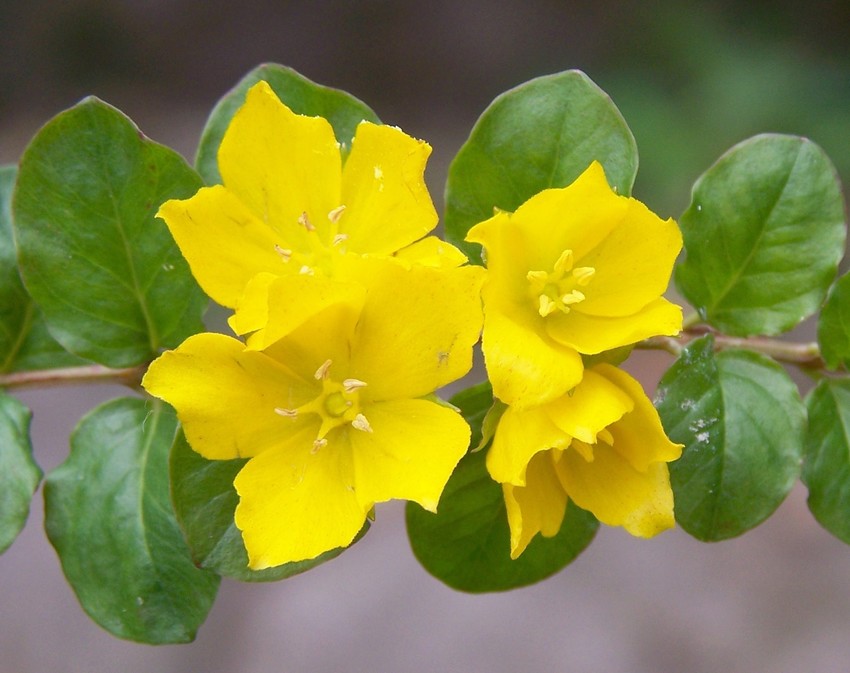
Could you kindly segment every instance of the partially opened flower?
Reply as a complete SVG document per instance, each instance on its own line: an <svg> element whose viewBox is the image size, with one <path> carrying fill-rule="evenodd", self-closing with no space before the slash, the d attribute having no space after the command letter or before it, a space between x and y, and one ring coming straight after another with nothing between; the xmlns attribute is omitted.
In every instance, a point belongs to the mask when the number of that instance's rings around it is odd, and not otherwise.
<svg viewBox="0 0 850 673"><path fill-rule="evenodd" d="M422 267L407 269L391 262L374 260L369 287L351 283L318 311L309 310L313 295L293 295L284 338L262 351L247 349L241 341L219 334L197 334L153 362L143 382L147 391L174 405L191 448L209 459L250 458L234 481L241 500L235 513L253 569L306 559L352 542L375 503L397 498L412 500L433 512L447 479L468 446L470 430L463 418L452 408L425 396L465 374L471 366L471 351L479 333L482 319L479 294L484 270L474 267L444 270ZM314 278L306 287L311 290L336 281Z"/></svg>
<svg viewBox="0 0 850 673"><path fill-rule="evenodd" d="M231 325L240 335L258 329L256 318L265 311L268 286L275 277L304 273L337 277L339 261L347 255L390 255L404 264L456 267L466 259L455 247L427 235L437 224L437 215L422 176L431 147L394 127L362 122L358 125L346 162L327 119L297 115L281 102L264 80L249 90L244 104L235 114L223 138L217 158L223 184L201 189L189 199L166 201L157 214L164 219L203 290L220 304L239 310ZM243 320L239 317L243 309L252 315Z"/></svg>
<svg viewBox="0 0 850 673"><path fill-rule="evenodd" d="M540 404L561 396L580 381L583 369L581 354L596 354L658 335L674 335L681 329L682 309L662 298L683 239L674 220L662 220L635 199L618 195L608 185L601 165L595 162L568 187L539 192L512 213L502 212L470 229L466 240L483 244L489 273L484 289L485 321L482 343L488 372L496 396L508 405L525 406Z"/></svg>
<svg viewBox="0 0 850 673"><path fill-rule="evenodd" d="M615 366L601 364L586 370L581 382L572 393L537 407L523 409L508 407L499 421L487 459L487 467L493 479L502 483L511 534L511 557L517 559L537 533L550 537L558 534L569 498L605 524L622 527L635 536L650 537L674 525L672 494L667 463L680 457L682 446L667 439L655 409L637 381Z"/></svg>

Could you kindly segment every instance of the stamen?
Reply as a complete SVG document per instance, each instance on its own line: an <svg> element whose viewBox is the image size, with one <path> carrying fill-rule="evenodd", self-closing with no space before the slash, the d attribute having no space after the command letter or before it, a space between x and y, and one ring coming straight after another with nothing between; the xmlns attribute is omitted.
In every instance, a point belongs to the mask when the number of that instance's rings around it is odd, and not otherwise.
<svg viewBox="0 0 850 673"><path fill-rule="evenodd" d="M562 252L554 266L554 272L562 274L571 269L574 263L573 256L573 250L567 249Z"/></svg>
<svg viewBox="0 0 850 673"><path fill-rule="evenodd" d="M538 301L539 305L538 311L541 316L545 317L557 310L557 305L550 297L544 294L540 294Z"/></svg>
<svg viewBox="0 0 850 673"><path fill-rule="evenodd" d="M345 392L350 393L359 388L366 387L367 385L366 383L360 380L352 378L348 378L350 379L345 379L342 383Z"/></svg>
<svg viewBox="0 0 850 673"><path fill-rule="evenodd" d="M374 179L379 180L383 178L383 172L381 168L381 167L376 165L375 167L374 165Z"/></svg>
<svg viewBox="0 0 850 673"><path fill-rule="evenodd" d="M328 445L328 440L324 438L317 438L313 443L310 453L313 454L317 453L321 449Z"/></svg>
<svg viewBox="0 0 850 673"><path fill-rule="evenodd" d="M575 279L577 284L582 287L587 285L595 274L595 268L591 267L580 267L572 270L572 275Z"/></svg>
<svg viewBox="0 0 850 673"><path fill-rule="evenodd" d="M332 245L337 246L339 245L348 239L348 235L343 233L335 235L332 241Z"/></svg>
<svg viewBox="0 0 850 673"><path fill-rule="evenodd" d="M365 432L372 433L373 431L371 426L366 418L362 413L358 413L352 421L351 424L355 429Z"/></svg>
<svg viewBox="0 0 850 673"><path fill-rule="evenodd" d="M274 412L279 415L288 418L293 418L297 417L297 409L274 408Z"/></svg>
<svg viewBox="0 0 850 673"><path fill-rule="evenodd" d="M307 265L303 265L299 270L299 274L304 275L314 275L314 271L311 267Z"/></svg>
<svg viewBox="0 0 850 673"><path fill-rule="evenodd" d="M585 299L585 295L577 290L573 290L566 294L561 297L561 302L566 305L578 303Z"/></svg>
<svg viewBox="0 0 850 673"><path fill-rule="evenodd" d="M305 227L308 232L312 232L315 231L315 227L310 221L306 211L300 215L298 219L298 223Z"/></svg>
<svg viewBox="0 0 850 673"><path fill-rule="evenodd" d="M327 359L315 372L314 377L317 380L323 380L327 378L329 369L332 363L331 359Z"/></svg>
<svg viewBox="0 0 850 673"><path fill-rule="evenodd" d="M597 444L600 440L613 447L614 440L613 436L610 431L606 428L601 430L597 434Z"/></svg>
<svg viewBox="0 0 850 673"><path fill-rule="evenodd" d="M275 251L282 257L284 262L289 262L292 255L292 249L285 249L276 244L274 247Z"/></svg>
<svg viewBox="0 0 850 673"><path fill-rule="evenodd" d="M544 271L529 271L527 274L527 280L534 282L537 282L545 284L547 282L549 274Z"/></svg>
<svg viewBox="0 0 850 673"><path fill-rule="evenodd" d="M331 223L337 223L341 217L346 208L346 205L341 205L331 210L328 214L328 218Z"/></svg>

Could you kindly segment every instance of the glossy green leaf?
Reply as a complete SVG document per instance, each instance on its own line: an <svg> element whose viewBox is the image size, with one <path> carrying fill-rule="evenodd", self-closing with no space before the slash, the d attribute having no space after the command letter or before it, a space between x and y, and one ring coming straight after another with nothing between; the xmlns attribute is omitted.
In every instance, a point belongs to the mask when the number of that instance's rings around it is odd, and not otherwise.
<svg viewBox="0 0 850 673"><path fill-rule="evenodd" d="M844 380L822 380L806 399L809 416L809 424L802 478L809 490L808 501L809 508L821 525L844 542L850 544L850 381Z"/></svg>
<svg viewBox="0 0 850 673"><path fill-rule="evenodd" d="M184 338L202 329L201 317L207 303L163 222L154 217L159 205L168 198L187 198L201 186L200 177L174 152L145 138L121 112L92 97L52 119L33 139L21 161L13 207L20 268L27 289L43 313L53 336L70 352L108 366L123 367L144 363L164 348L177 346Z"/></svg>
<svg viewBox="0 0 850 673"><path fill-rule="evenodd" d="M819 316L817 333L821 354L828 367L835 369L842 366L846 368L850 367L850 274L846 274L839 279L832 288Z"/></svg>
<svg viewBox="0 0 850 673"><path fill-rule="evenodd" d="M29 369L42 369L69 366L85 362L66 352L48 333L42 316L23 286L19 275L12 228L11 202L17 171L16 166L1 166L0 171L0 373Z"/></svg>
<svg viewBox="0 0 850 673"><path fill-rule="evenodd" d="M171 492L177 518L191 549L196 565L241 581L271 581L283 579L308 570L339 555L343 549L329 551L312 560L296 562L257 571L248 568L248 558L241 535L234 522L234 512L239 499L233 484L235 476L247 461L242 459L217 461L207 460L191 449L181 431L177 433L170 457Z"/></svg>
<svg viewBox="0 0 850 673"><path fill-rule="evenodd" d="M844 206L838 177L828 157L817 145L803 138L777 135L760 135L739 144L723 156L695 183L691 204L680 220L686 254L675 275L677 285L703 319L727 334L745 336L757 334L774 335L788 330L818 310L833 280L845 246Z"/></svg>
<svg viewBox="0 0 850 673"><path fill-rule="evenodd" d="M71 451L67 460L47 476L45 488L46 531L60 558L64 572L85 611L101 626L121 638L150 643L190 642L213 604L220 577L195 566L169 503L168 454L178 424L173 412L164 403L124 397L104 404L86 416L71 435Z"/></svg>
<svg viewBox="0 0 850 673"><path fill-rule="evenodd" d="M290 68L275 64L265 64L251 71L229 92L219 102L213 110L202 133L195 162L198 171L208 184L217 184L221 182L217 161L218 149L225 132L234 114L243 103L248 89L259 81L266 80L280 99L294 112L309 116L320 116L326 118L333 127L338 142L345 148L349 148L357 126L362 119L379 123L377 116L367 105L346 92L316 84Z"/></svg>
<svg viewBox="0 0 850 673"><path fill-rule="evenodd" d="M447 239L459 246L477 263L481 263L480 246L463 242L467 232L475 224L492 216L494 208L513 211L532 196L545 188L566 186L572 182L596 159L603 165L609 183L622 194L629 194L635 179L638 161L636 144L629 128L611 99L582 72L568 71L529 81L497 97L479 118L470 135L450 166L446 191L445 227Z"/></svg>
<svg viewBox="0 0 850 673"><path fill-rule="evenodd" d="M17 400L0 392L0 553L4 552L12 543L24 526L29 513L31 499L41 479L42 472L33 459L29 435L31 412Z"/></svg>
<svg viewBox="0 0 850 673"><path fill-rule="evenodd" d="M703 541L715 541L737 536L762 522L777 508L791 489L799 474L805 431L805 410L796 387L782 367L769 358L751 351L735 350L713 353L713 339L709 336L692 342L662 379L658 388L656 403L665 429L672 440L685 445L682 458L670 464L671 483L674 491L676 520L689 534Z"/></svg>
<svg viewBox="0 0 850 673"><path fill-rule="evenodd" d="M408 503L406 511L407 527L414 555L428 572L455 589L476 593L508 590L540 581L562 569L583 551L593 538L599 524L593 516L570 503L560 531L554 538L536 537L517 560L510 559L510 533L501 486L490 478L486 468L486 451L468 453L460 462L444 489L436 514L428 512L415 503ZM483 384L455 395L450 401L460 409L473 428L472 447L481 440L480 426L493 400L489 385Z"/></svg>

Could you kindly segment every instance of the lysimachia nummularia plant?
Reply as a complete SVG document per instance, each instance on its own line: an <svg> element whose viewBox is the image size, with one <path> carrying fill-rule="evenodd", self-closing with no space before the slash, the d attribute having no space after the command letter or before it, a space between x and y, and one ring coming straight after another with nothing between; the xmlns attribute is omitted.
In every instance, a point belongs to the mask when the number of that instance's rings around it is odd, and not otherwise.
<svg viewBox="0 0 850 673"><path fill-rule="evenodd" d="M134 393L89 411L72 433L68 458L44 478L46 531L82 607L97 623L119 637L153 644L190 641L212 605L222 576L248 581L281 580L333 559L381 522L380 502L405 499L411 549L424 568L451 587L470 592L507 590L541 581L566 566L592 541L600 522L648 539L676 525L702 541L737 537L768 518L800 478L809 490L809 507L820 525L850 544L850 280L836 278L846 239L845 208L837 173L822 150L804 137L760 135L734 146L697 180L688 209L675 221L630 196L639 161L632 133L609 97L581 72L569 71L532 80L498 97L483 113L449 169L443 239L433 234L439 218L423 176L431 146L381 122L363 102L279 66L265 64L250 73L215 106L203 131L194 167L170 149L145 138L121 112L92 97L58 115L37 133L16 166L0 167L0 541L3 552L22 529L42 476L29 440L30 411L11 395L17 387L100 380L125 383ZM675 358L652 399L622 366L634 349L666 350ZM206 332L202 317L211 300L228 310L228 334ZM814 316L818 341L804 344L777 338ZM810 374L818 382L803 401L787 367ZM468 376L479 341L487 374ZM440 392L451 383L460 391L444 401ZM680 294L664 298L672 276Z"/></svg>

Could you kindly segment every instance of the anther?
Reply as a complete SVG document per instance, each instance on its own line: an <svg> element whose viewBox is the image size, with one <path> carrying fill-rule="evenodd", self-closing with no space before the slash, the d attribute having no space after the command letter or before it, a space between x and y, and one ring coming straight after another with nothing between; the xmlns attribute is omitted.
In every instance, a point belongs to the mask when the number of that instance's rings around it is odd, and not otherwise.
<svg viewBox="0 0 850 673"><path fill-rule="evenodd" d="M366 418L362 413L358 413L352 421L351 424L357 430L369 433L373 432L372 428L370 424Z"/></svg>
<svg viewBox="0 0 850 673"><path fill-rule="evenodd" d="M561 302L566 305L578 303L582 301L586 298L584 294L577 290L572 290L570 293L564 294L561 298Z"/></svg>
<svg viewBox="0 0 850 673"><path fill-rule="evenodd" d="M600 440L613 447L614 442L614 438L610 431L606 428L601 430L597 434L597 444Z"/></svg>
<svg viewBox="0 0 850 673"><path fill-rule="evenodd" d="M327 217L331 223L337 223L341 217L346 208L346 205L340 205L329 212Z"/></svg>
<svg viewBox="0 0 850 673"><path fill-rule="evenodd" d="M313 454L317 453L321 449L328 445L328 440L324 438L318 438L313 442L311 452L309 453Z"/></svg>
<svg viewBox="0 0 850 673"><path fill-rule="evenodd" d="M538 300L539 307L538 311L541 316L545 317L557 310L557 305L550 297L544 294L540 294Z"/></svg>
<svg viewBox="0 0 850 673"><path fill-rule="evenodd" d="M577 284L580 286L586 286L595 274L595 268L591 267L580 267L572 270L572 275L575 279Z"/></svg>
<svg viewBox="0 0 850 673"><path fill-rule="evenodd" d="M288 418L293 418L297 417L297 409L274 408L274 412L279 415Z"/></svg>
<svg viewBox="0 0 850 673"><path fill-rule="evenodd" d="M348 235L343 233L335 235L331 243L335 246L339 245L348 239Z"/></svg>
<svg viewBox="0 0 850 673"><path fill-rule="evenodd" d="M285 262L289 262L292 255L292 249L285 249L276 244L274 247L275 251L282 257Z"/></svg>
<svg viewBox="0 0 850 673"><path fill-rule="evenodd" d="M366 387L367 385L366 383L360 380L352 378L348 378L350 379L345 379L342 383L345 392L350 393L359 388Z"/></svg>
<svg viewBox="0 0 850 673"><path fill-rule="evenodd" d="M329 369L332 363L331 359L327 359L316 371L314 375L316 380L323 380L327 378Z"/></svg>
<svg viewBox="0 0 850 673"><path fill-rule="evenodd" d="M305 227L305 229L309 232L315 231L315 227L310 221L305 210L298 218L298 223Z"/></svg>
<svg viewBox="0 0 850 673"><path fill-rule="evenodd" d="M304 275L314 275L314 269L307 265L303 265L299 270L299 274Z"/></svg>
<svg viewBox="0 0 850 673"><path fill-rule="evenodd" d="M571 269L573 265L573 251L569 249L563 251L555 263L554 270L557 273L563 273Z"/></svg>

